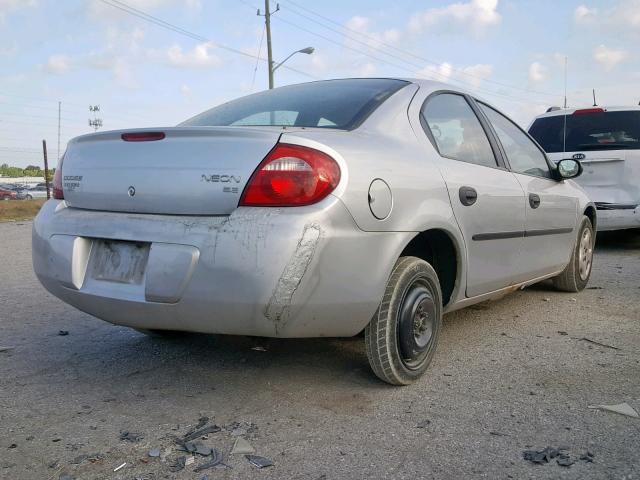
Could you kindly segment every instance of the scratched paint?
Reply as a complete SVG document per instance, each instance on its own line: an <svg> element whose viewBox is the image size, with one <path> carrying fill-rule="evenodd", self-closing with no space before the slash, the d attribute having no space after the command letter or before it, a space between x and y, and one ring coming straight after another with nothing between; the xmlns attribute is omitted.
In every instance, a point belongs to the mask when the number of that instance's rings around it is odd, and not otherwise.
<svg viewBox="0 0 640 480"><path fill-rule="evenodd" d="M264 311L265 317L274 323L276 334L279 333L289 320L289 311L293 296L298 288L313 257L318 243L321 236L321 229L319 225L315 224L310 224L305 227L301 238L298 243L294 253L286 265L277 283L276 287L270 300Z"/></svg>

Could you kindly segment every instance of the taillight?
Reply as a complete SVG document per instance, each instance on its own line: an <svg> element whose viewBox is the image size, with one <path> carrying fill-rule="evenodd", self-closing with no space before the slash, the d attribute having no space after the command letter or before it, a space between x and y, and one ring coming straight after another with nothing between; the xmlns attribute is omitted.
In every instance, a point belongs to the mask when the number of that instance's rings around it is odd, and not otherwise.
<svg viewBox="0 0 640 480"><path fill-rule="evenodd" d="M53 182L53 198L56 199L63 200L64 198L62 176L62 166L64 158L64 153L59 161L55 171Z"/></svg>
<svg viewBox="0 0 640 480"><path fill-rule="evenodd" d="M586 115L591 114L602 113L605 111L601 108L597 107L598 108L591 108L579 109L574 111L573 115Z"/></svg>
<svg viewBox="0 0 640 480"><path fill-rule="evenodd" d="M121 139L125 141L132 142L152 141L156 141L161 140L165 138L165 132L132 132L130 133L125 133L121 134Z"/></svg>
<svg viewBox="0 0 640 480"><path fill-rule="evenodd" d="M239 202L239 206L300 206L313 204L321 200L331 193L339 183L340 177L340 169L336 161L327 154L312 148L289 144L278 144L260 164L253 174L244 190Z"/></svg>

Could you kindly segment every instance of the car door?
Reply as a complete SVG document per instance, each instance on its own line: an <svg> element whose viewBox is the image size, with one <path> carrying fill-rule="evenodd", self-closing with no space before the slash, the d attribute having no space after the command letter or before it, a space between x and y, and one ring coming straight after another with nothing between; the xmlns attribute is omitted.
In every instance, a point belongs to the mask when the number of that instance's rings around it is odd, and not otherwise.
<svg viewBox="0 0 640 480"><path fill-rule="evenodd" d="M568 182L552 178L550 166L545 154L541 149L523 130L501 113L486 104L477 102L489 121L498 139L511 170L524 189L527 198L525 219L526 223L524 242L524 253L519 263L517 281L523 281L562 270L569 260L575 242L577 221L578 203L575 187Z"/></svg>
<svg viewBox="0 0 640 480"><path fill-rule="evenodd" d="M479 112L469 97L453 92L439 92L428 96L421 109L421 124L439 154L438 163L448 190L455 217L464 237L467 249L467 281L466 293L469 298L512 285L514 279L514 267L518 263L522 248L525 223L525 199L522 187L513 174L504 167L495 140L487 134L488 126L480 121Z"/></svg>

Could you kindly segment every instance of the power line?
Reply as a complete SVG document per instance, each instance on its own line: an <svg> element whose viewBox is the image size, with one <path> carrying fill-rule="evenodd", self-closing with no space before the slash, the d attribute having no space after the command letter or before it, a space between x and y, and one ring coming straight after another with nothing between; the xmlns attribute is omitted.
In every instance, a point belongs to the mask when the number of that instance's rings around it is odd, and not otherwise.
<svg viewBox="0 0 640 480"><path fill-rule="evenodd" d="M295 10L295 8L308 12L313 15L338 26L343 29L369 39L376 43L405 55L436 66L442 65L442 62L438 62L413 53L407 50L401 49L364 32L361 32L343 25L342 24L299 4L292 0L283 0L284 3L291 4L294 8L288 11L305 18L335 32L353 40L356 40L314 19ZM544 95L551 97L557 97L560 95L547 92L545 92L519 87L473 74L464 70L452 67L451 70L462 75L473 78L504 87L532 94ZM365 44L370 48L381 51L382 50L371 45Z"/></svg>
<svg viewBox="0 0 640 480"><path fill-rule="evenodd" d="M368 57L380 62L390 65L396 68L410 73L414 76L418 76L414 70L407 67L359 50L356 48L345 45L338 41L300 26L281 17L275 17L279 21L310 34L318 37L347 49ZM531 104L535 102L528 98L522 98L496 92L475 86L464 86L464 88L488 95L499 97L511 102ZM432 75L438 78L439 76L441 81L445 81L461 83L458 79L451 78L437 71L432 71ZM422 78L428 79L428 77L422 76Z"/></svg>
<svg viewBox="0 0 640 480"><path fill-rule="evenodd" d="M99 0L106 4L142 19L148 22L203 43L210 43L221 49L229 51L245 57L265 61L265 59L232 47L219 43L170 23L136 8L132 7L124 2L117 0ZM317 79L317 78L303 71L285 65L284 68L307 77Z"/></svg>
<svg viewBox="0 0 640 480"><path fill-rule="evenodd" d="M262 32L259 43L259 47L258 48L256 62L254 68L251 86L251 90L252 92L255 84L255 83L257 72L259 62L259 58L261 54L262 50L262 46L264 38L266 27L266 23L263 27Z"/></svg>

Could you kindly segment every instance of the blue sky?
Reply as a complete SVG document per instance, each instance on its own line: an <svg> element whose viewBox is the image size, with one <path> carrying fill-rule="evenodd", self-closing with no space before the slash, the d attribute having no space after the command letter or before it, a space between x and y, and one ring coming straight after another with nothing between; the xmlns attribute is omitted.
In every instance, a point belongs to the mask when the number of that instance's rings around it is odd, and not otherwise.
<svg viewBox="0 0 640 480"><path fill-rule="evenodd" d="M273 16L274 59L282 59L295 50L313 45L315 54L294 56L286 64L307 75L283 68L276 71L276 86L315 79L351 76L394 76L434 78L465 87L494 104L526 126L536 114L562 102L564 58L568 57L568 97L570 106L591 104L591 87L596 89L599 104L637 104L640 100L640 53L636 47L640 44L640 0L579 1L451 0L423 1L341 0L280 0L280 11ZM267 87L266 41L258 51L263 29L263 18L256 15L256 8L264 8L264 0L119 0L130 6L197 35L196 39L165 29L107 4L116 0L0 0L0 162L23 166L41 161L40 142L45 137L55 164L57 149L57 104L62 101L62 151L68 138L90 132L88 105L100 104L103 129L173 125L215 104ZM227 50L222 45L248 55Z"/></svg>

